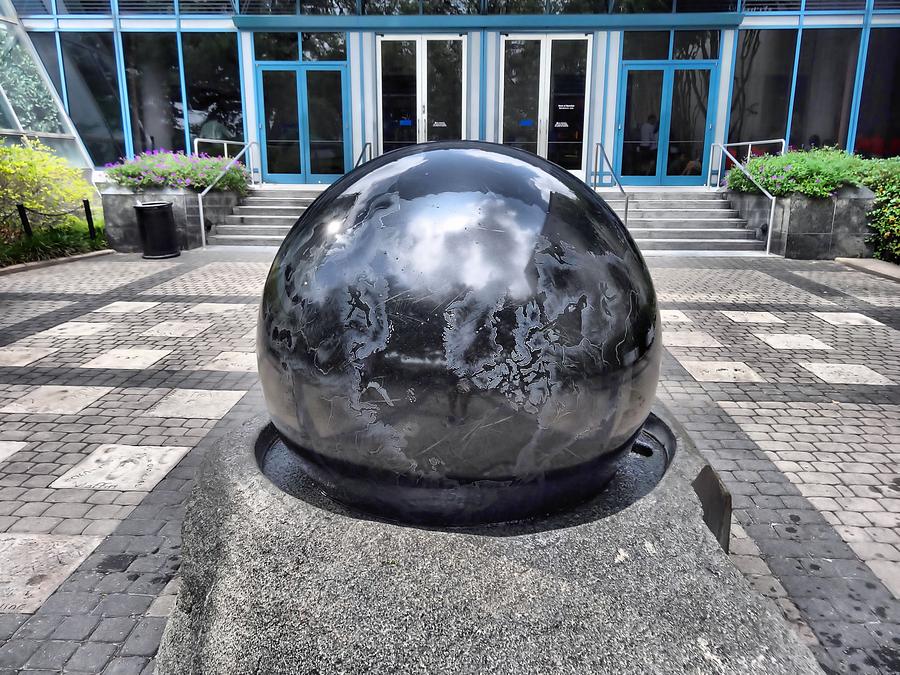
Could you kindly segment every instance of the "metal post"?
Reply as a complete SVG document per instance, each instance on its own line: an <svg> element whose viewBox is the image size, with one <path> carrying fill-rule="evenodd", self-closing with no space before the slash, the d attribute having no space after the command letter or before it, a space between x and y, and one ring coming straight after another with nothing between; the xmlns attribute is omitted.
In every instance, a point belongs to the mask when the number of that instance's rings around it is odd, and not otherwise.
<svg viewBox="0 0 900 675"><path fill-rule="evenodd" d="M202 248L206 248L205 223L202 198L202 194L198 194L199 217L200 223Z"/></svg>
<svg viewBox="0 0 900 675"><path fill-rule="evenodd" d="M24 231L27 238L33 238L33 232L29 222L27 212L23 204L18 204L16 206L22 225Z"/></svg>
<svg viewBox="0 0 900 675"><path fill-rule="evenodd" d="M774 219L776 200L773 196L771 202L769 218L769 223L767 235L766 246L766 254L769 255L770 251L771 244L772 232L774 225Z"/></svg>
<svg viewBox="0 0 900 675"><path fill-rule="evenodd" d="M89 200L83 200L83 205L90 239L93 240L96 238L96 233L94 224Z"/></svg>

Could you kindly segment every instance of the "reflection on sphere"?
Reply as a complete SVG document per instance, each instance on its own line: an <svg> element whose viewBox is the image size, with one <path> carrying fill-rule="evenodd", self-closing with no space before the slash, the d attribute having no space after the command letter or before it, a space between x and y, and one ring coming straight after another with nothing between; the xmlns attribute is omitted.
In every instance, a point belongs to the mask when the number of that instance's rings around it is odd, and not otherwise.
<svg viewBox="0 0 900 675"><path fill-rule="evenodd" d="M322 488L339 501L395 519L445 524L497 521L544 513L584 499L597 492L610 477L648 415L657 384L661 349L657 304L650 276L634 242L612 210L580 180L553 164L522 151L486 143L456 142L420 145L383 155L341 178L310 206L283 242L266 281L258 332L259 370L266 402L274 424Z"/></svg>

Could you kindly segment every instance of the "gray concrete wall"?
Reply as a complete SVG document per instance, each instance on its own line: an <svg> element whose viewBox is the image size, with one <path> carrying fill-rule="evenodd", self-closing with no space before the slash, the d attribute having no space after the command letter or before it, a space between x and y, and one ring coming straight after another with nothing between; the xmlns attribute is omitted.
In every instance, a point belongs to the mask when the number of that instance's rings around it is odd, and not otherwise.
<svg viewBox="0 0 900 675"><path fill-rule="evenodd" d="M873 249L865 242L870 233L867 224L867 213L874 203L874 194L865 187L845 187L830 198L812 198L797 194L776 198L770 253L794 259L833 259L837 257L870 257ZM733 206L747 222L747 227L755 230L758 239L766 239L765 227L769 217L770 200L763 195L728 191L727 196Z"/></svg>
<svg viewBox="0 0 900 675"><path fill-rule="evenodd" d="M101 194L106 235L111 248L121 252L138 252L142 250L134 207L139 203L161 201L171 202L181 250L201 247L201 239L197 193L193 191L180 189L164 189L136 192L115 184L98 185ZM204 212L207 233L216 225L221 224L240 200L237 194L229 192L214 192L204 197Z"/></svg>

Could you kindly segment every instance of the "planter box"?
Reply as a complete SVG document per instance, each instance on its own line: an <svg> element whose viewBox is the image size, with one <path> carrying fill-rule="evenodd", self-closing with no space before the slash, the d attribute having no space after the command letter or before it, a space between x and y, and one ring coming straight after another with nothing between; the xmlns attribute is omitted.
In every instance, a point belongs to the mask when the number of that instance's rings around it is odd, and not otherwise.
<svg viewBox="0 0 900 675"><path fill-rule="evenodd" d="M167 201L173 203L173 212L181 250L201 247L201 239L197 193L190 190L172 188L137 192L115 184L107 183L98 186L101 194L106 234L110 247L120 252L141 252L141 245L134 206L141 202ZM241 198L234 192L212 192L204 198L204 215L207 234L216 225L223 224Z"/></svg>
<svg viewBox="0 0 900 675"><path fill-rule="evenodd" d="M874 194L865 187L845 187L830 198L812 198L797 194L776 198L776 202L770 252L787 258L800 259L833 259L837 257L872 257L872 248L865 242L871 233L867 225L867 213L873 206ZM770 200L761 194L727 191L727 195L732 205L748 223L748 228L755 229L758 239L766 240L765 228L769 217Z"/></svg>

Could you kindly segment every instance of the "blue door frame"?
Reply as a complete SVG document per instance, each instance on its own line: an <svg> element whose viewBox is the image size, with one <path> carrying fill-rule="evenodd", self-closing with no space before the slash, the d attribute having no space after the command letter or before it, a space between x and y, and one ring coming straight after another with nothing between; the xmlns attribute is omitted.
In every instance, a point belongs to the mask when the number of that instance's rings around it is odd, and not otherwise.
<svg viewBox="0 0 900 675"><path fill-rule="evenodd" d="M310 141L308 105L309 95L307 84L307 72L312 71L338 71L341 75L343 156L344 172L349 171L351 160L350 113L348 82L347 64L330 64L318 62L302 63L265 62L256 64L256 99L263 181L271 183L332 183L344 174L316 174L310 172ZM296 79L301 173L272 173L268 172L265 104L262 83L262 75L263 71L287 71L296 73Z"/></svg>
<svg viewBox="0 0 900 675"><path fill-rule="evenodd" d="M718 61L705 61L667 60L665 61L642 61L638 63L623 63L619 80L617 99L618 103L616 127L616 150L615 169L623 184L634 185L688 186L693 185L703 185L707 175L709 159L709 151L714 132L718 81ZM710 75L709 88L707 95L707 108L701 174L694 176L667 176L668 151L675 73L680 70L708 70ZM626 104L628 76L630 71L662 71L663 77L657 146L656 175L630 176L622 174L622 162L624 146Z"/></svg>

